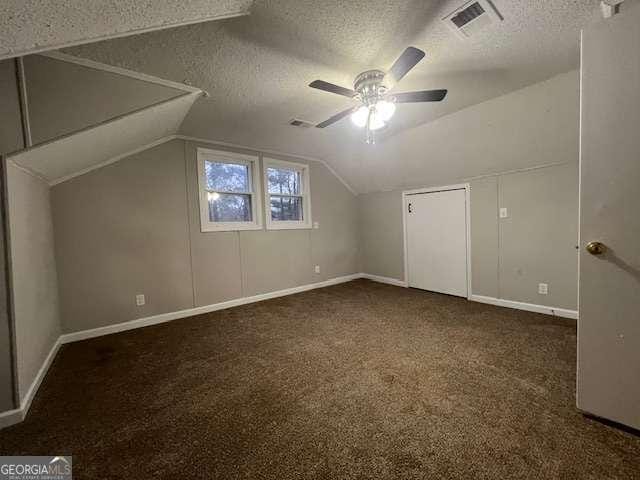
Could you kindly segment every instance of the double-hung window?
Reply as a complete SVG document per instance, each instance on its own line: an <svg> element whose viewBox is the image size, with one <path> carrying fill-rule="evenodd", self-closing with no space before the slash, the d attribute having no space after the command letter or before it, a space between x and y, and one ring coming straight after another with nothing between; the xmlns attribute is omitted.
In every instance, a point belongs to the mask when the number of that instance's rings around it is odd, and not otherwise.
<svg viewBox="0 0 640 480"><path fill-rule="evenodd" d="M280 229L311 228L311 212L309 178L309 165L289 162L267 158L263 158L263 167L265 201L267 206L266 217L266 223L267 229Z"/></svg>
<svg viewBox="0 0 640 480"><path fill-rule="evenodd" d="M261 201L258 192L259 187L258 174L258 158L251 156L228 152L198 148L197 155L200 202L201 231L228 231L260 229L262 224L261 219Z"/></svg>

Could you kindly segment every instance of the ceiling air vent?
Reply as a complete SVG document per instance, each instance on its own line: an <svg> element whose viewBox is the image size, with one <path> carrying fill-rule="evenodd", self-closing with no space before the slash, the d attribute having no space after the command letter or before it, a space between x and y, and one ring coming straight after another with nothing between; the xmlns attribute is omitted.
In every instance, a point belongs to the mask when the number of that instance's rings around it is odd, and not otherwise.
<svg viewBox="0 0 640 480"><path fill-rule="evenodd" d="M471 0L460 7L444 18L443 21L457 34L464 39L472 37L485 28L494 23L500 22L503 18L490 0Z"/></svg>
<svg viewBox="0 0 640 480"><path fill-rule="evenodd" d="M302 128L310 128L314 126L314 124L310 122L303 120L295 118L289 122L290 125Z"/></svg>

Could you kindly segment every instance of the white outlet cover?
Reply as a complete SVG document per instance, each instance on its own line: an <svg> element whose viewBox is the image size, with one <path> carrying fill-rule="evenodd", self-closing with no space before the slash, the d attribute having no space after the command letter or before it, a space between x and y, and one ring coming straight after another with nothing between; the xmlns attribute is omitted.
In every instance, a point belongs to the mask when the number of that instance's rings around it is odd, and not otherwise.
<svg viewBox="0 0 640 480"><path fill-rule="evenodd" d="M315 267L315 273L320 273L320 267L321 266L317 265Z"/></svg>
<svg viewBox="0 0 640 480"><path fill-rule="evenodd" d="M319 229L320 225L319 227L319 222L313 222L313 228L315 229Z"/></svg>
<svg viewBox="0 0 640 480"><path fill-rule="evenodd" d="M499 210L499 217L502 218L508 218L508 211L506 207L501 207Z"/></svg>
<svg viewBox="0 0 640 480"><path fill-rule="evenodd" d="M137 306L141 306L145 305L146 302L144 294L137 294L136 297L136 304Z"/></svg>
<svg viewBox="0 0 640 480"><path fill-rule="evenodd" d="M538 293L541 294L545 295L548 294L548 284L544 283L539 283L538 288Z"/></svg>

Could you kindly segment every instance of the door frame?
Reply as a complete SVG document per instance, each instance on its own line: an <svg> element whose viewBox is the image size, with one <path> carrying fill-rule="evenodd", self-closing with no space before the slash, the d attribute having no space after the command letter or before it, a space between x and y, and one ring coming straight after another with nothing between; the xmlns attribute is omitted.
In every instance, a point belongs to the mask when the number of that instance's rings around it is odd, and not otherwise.
<svg viewBox="0 0 640 480"><path fill-rule="evenodd" d="M451 185L435 187L428 187L408 190L404 190L401 197L402 203L403 241L404 271L404 284L409 288L409 273L407 224L406 197L418 194L439 192L455 190L465 190L466 243L467 289L467 299L470 299L472 295L471 284L471 212L470 186L469 182Z"/></svg>

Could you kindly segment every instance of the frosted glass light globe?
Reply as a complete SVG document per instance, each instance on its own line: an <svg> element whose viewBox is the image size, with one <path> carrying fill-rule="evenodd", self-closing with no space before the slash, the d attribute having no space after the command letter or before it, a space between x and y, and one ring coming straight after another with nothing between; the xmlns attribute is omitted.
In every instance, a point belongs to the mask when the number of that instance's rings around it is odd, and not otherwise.
<svg viewBox="0 0 640 480"><path fill-rule="evenodd" d="M369 122L369 129L373 131L381 128L385 126L385 121L384 121L380 112L375 109L373 109Z"/></svg>
<svg viewBox="0 0 640 480"><path fill-rule="evenodd" d="M394 103L384 100L380 100L382 101L377 102L375 106L377 112L383 122L387 122L394 115L396 107Z"/></svg>
<svg viewBox="0 0 640 480"><path fill-rule="evenodd" d="M355 112L351 114L351 119L354 124L359 127L365 127L368 117L369 113L369 109L365 106L360 106Z"/></svg>

